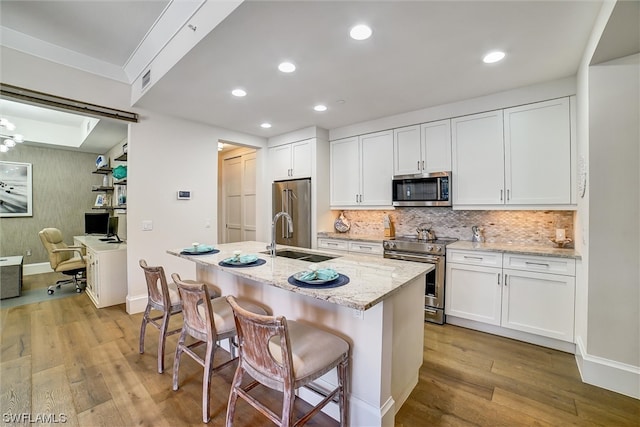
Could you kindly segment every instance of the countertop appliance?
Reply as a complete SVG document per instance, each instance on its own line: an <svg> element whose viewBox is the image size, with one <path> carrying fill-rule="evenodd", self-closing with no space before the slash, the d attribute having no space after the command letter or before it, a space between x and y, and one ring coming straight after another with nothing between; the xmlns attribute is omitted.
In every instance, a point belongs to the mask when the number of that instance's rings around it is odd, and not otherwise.
<svg viewBox="0 0 640 427"><path fill-rule="evenodd" d="M439 172L421 175L408 175L394 176L392 183L392 202L393 206L403 207L422 206L452 206L452 200L450 192L451 184L451 172Z"/></svg>
<svg viewBox="0 0 640 427"><path fill-rule="evenodd" d="M430 263L435 265L435 269L426 275L425 298L425 321L440 324L444 324L445 318L444 314L445 280L445 267L446 245L459 240L455 238L438 238L434 240L420 239L416 236L396 236L394 239L384 240L383 245L384 249L383 256L387 258L426 263Z"/></svg>
<svg viewBox="0 0 640 427"><path fill-rule="evenodd" d="M288 213L292 219L292 226L289 226L287 221L281 220L276 223L276 243L286 245L305 248L311 248L311 178L295 180L275 181L272 186L272 215L282 212Z"/></svg>

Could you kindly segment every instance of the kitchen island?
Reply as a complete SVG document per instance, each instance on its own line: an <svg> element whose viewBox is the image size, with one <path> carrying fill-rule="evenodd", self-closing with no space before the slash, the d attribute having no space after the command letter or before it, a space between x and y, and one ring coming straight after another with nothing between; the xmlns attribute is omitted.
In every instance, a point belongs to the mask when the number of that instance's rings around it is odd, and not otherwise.
<svg viewBox="0 0 640 427"><path fill-rule="evenodd" d="M331 268L348 277L349 283L337 288L301 287L289 284L288 277L309 267L309 262L281 257L272 258L264 253L266 244L259 242L239 242L215 246L220 253L200 255L180 255L181 249L168 250L170 254L195 262L197 279L217 286L223 295L231 294L249 299L262 305L271 313L319 327L344 338L351 346L351 366L349 404L351 426L393 426L395 415L418 382L419 369L422 364L423 352L425 274L433 269L433 265L385 259L381 257L334 254L335 258L317 264L321 268ZM232 256L237 249L244 254L255 254L266 261L263 265L239 268L221 267L219 262ZM317 385L327 390L332 389L337 383L335 372L330 372L318 380ZM304 389L300 393L300 397L314 404L321 400L319 395ZM338 420L338 405L330 405L324 410ZM304 252L319 254L327 253L303 248Z"/></svg>

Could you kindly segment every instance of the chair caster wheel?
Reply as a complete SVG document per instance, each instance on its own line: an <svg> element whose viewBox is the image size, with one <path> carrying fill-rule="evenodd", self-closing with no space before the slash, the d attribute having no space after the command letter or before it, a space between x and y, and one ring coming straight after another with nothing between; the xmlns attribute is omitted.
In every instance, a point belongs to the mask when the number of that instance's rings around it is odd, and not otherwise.
<svg viewBox="0 0 640 427"><path fill-rule="evenodd" d="M48 291L47 291L49 295L51 295L55 292L54 291L53 289L48 289Z"/></svg>
<svg viewBox="0 0 640 427"><path fill-rule="evenodd" d="M82 291L82 289L81 288L77 288L76 291L77 293L81 293Z"/></svg>

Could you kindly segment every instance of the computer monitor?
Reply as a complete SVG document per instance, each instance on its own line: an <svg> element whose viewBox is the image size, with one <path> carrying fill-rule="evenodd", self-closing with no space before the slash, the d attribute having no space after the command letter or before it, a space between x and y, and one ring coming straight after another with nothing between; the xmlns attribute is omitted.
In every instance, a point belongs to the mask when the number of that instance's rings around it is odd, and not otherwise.
<svg viewBox="0 0 640 427"><path fill-rule="evenodd" d="M96 213L90 212L92 213L85 213L85 235L107 235L109 228L109 212L102 212Z"/></svg>
<svg viewBox="0 0 640 427"><path fill-rule="evenodd" d="M110 217L109 216L108 224L108 228L107 237L117 236L118 228L118 217L114 216Z"/></svg>

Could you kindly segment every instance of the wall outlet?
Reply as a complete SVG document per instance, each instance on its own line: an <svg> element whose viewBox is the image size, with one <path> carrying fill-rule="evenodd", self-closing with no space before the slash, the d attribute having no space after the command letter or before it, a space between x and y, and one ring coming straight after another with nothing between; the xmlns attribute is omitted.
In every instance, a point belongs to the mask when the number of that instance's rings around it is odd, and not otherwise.
<svg viewBox="0 0 640 427"><path fill-rule="evenodd" d="M210 228L211 226L211 220L209 219L205 219L205 228Z"/></svg>
<svg viewBox="0 0 640 427"><path fill-rule="evenodd" d="M31 256L32 254L32 253L31 249L26 249L25 254L27 256Z"/></svg>
<svg viewBox="0 0 640 427"><path fill-rule="evenodd" d="M142 223L142 230L145 231L152 231L153 229L153 222L150 220L143 220Z"/></svg>

